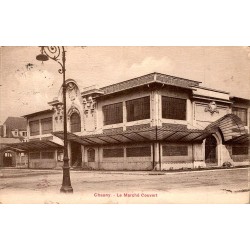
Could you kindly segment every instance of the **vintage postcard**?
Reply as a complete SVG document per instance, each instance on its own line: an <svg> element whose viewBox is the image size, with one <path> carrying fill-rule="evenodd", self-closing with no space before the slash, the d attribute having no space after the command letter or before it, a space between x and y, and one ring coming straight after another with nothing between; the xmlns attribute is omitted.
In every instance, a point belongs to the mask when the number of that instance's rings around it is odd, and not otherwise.
<svg viewBox="0 0 250 250"><path fill-rule="evenodd" d="M0 200L1 204L12 203L77 203L128 203L159 204L182 203L241 203L245 204L250 202L249 157L250 107L250 47L103 47L42 46L38 47L0 47Z"/></svg>

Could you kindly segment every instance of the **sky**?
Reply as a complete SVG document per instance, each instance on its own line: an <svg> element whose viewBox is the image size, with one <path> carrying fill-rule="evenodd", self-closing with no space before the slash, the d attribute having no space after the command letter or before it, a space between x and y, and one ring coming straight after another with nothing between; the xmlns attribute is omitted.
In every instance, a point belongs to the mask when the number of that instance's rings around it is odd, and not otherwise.
<svg viewBox="0 0 250 250"><path fill-rule="evenodd" d="M66 49L66 78L74 79L80 86L85 87L92 85L96 85L100 87L138 77L149 73L156 72L190 79L202 82L201 86L227 91L233 96L237 96L250 99L250 47L196 47L158 47L154 46L148 47L77 47L67 46ZM33 47L0 47L0 125L4 122L8 116L20 116L45 109L50 107L47 103L57 96L59 90L62 83L62 75L58 73L59 65L52 60L42 63L36 60L36 56L40 51L39 47Z"/></svg>

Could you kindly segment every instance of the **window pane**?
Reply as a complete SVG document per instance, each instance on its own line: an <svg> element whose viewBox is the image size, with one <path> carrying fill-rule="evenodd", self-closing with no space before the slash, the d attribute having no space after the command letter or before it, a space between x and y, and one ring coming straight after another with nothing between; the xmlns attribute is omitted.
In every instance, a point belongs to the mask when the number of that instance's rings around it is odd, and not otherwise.
<svg viewBox="0 0 250 250"><path fill-rule="evenodd" d="M162 146L162 155L165 156L187 156L188 154L188 146L186 145L166 145Z"/></svg>
<svg viewBox="0 0 250 250"><path fill-rule="evenodd" d="M33 121L29 122L30 131L30 135L32 136L34 135L38 135L40 134L39 129L39 121L37 120L38 121Z"/></svg>
<svg viewBox="0 0 250 250"><path fill-rule="evenodd" d="M81 123L79 114L75 113L73 113L70 118L70 122L71 132L80 132L81 130Z"/></svg>
<svg viewBox="0 0 250 250"><path fill-rule="evenodd" d="M42 134L46 134L51 133L53 129L52 128L52 117L44 119L41 120Z"/></svg>
<svg viewBox="0 0 250 250"><path fill-rule="evenodd" d="M144 157L151 156L151 146L145 146L141 147L134 147L126 148L126 153L127 157Z"/></svg>
<svg viewBox="0 0 250 250"><path fill-rule="evenodd" d="M148 96L146 97L145 97L133 100L127 101L126 100L127 117L127 121L133 121L146 119L150 119L150 97Z"/></svg>
<svg viewBox="0 0 250 250"><path fill-rule="evenodd" d="M242 121L245 126L247 125L247 109L241 108L233 107L232 111L233 113L234 114L238 116Z"/></svg>
<svg viewBox="0 0 250 250"><path fill-rule="evenodd" d="M184 99L174 98L170 97L162 96L162 117L168 119L182 120L186 120L186 100Z"/></svg>
<svg viewBox="0 0 250 250"><path fill-rule="evenodd" d="M111 148L109 149L103 149L103 157L106 158L113 158L120 157L124 157L124 152L123 148Z"/></svg>
<svg viewBox="0 0 250 250"><path fill-rule="evenodd" d="M123 107L122 103L116 103L114 104L103 106L104 124L105 125L121 123L123 122Z"/></svg>

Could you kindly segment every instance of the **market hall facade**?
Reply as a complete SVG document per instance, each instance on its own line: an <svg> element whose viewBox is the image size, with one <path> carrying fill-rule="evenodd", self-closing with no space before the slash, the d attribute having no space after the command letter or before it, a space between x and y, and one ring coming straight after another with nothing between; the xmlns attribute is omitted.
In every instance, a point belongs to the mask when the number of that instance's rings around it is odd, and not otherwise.
<svg viewBox="0 0 250 250"><path fill-rule="evenodd" d="M249 165L249 123L250 100L231 96L230 93L200 86L201 82L186 79L158 73L153 73L101 88L94 86L83 88L73 79L67 79L67 101L68 149L71 168L77 168L93 170L167 170ZM49 103L49 109L26 115L27 122L28 142L10 145L13 148L28 154L28 168L56 168L63 166L63 114L62 91L61 87L57 97Z"/></svg>

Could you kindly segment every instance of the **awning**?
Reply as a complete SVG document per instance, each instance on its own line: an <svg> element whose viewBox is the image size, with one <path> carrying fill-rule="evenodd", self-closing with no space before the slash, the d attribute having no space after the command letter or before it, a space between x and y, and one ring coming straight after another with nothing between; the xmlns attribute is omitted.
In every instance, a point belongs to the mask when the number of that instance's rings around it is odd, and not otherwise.
<svg viewBox="0 0 250 250"><path fill-rule="evenodd" d="M51 149L62 148L62 146L54 142L50 141L32 141L30 142L24 142L20 143L6 144L6 147L2 148L1 151L8 149L10 149L16 151L21 151L25 152L32 151L37 151Z"/></svg>
<svg viewBox="0 0 250 250"><path fill-rule="evenodd" d="M225 143L226 142L235 138L237 138L243 135L247 135L247 132L243 123L241 119L237 116L233 114L228 114L207 126L206 129L208 131L213 132L219 129L222 133L224 138Z"/></svg>
<svg viewBox="0 0 250 250"><path fill-rule="evenodd" d="M90 135L80 136L70 133L67 133L67 139L70 141L77 142L83 145L103 145L114 144L127 143L150 142L155 141L178 142L200 142L210 134L210 132L202 130L195 130L175 128L152 127L145 129L141 130L125 131L117 133L94 134ZM61 130L60 132L54 132L53 134L59 138L63 140L64 138L64 134Z"/></svg>
<svg viewBox="0 0 250 250"><path fill-rule="evenodd" d="M246 135L242 135L238 137L235 137L226 142L226 144L250 144L250 135L248 134L244 134Z"/></svg>

